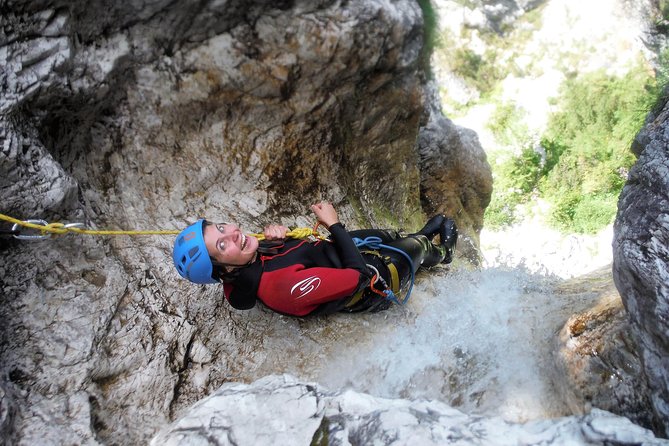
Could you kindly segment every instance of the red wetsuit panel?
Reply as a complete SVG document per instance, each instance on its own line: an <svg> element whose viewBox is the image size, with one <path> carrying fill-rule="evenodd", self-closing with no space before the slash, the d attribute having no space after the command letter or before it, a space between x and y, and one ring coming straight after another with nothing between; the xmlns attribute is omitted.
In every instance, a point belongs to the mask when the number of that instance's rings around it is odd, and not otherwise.
<svg viewBox="0 0 669 446"><path fill-rule="evenodd" d="M281 269L264 273L261 278L257 293L258 298L271 309L282 313L299 316L304 316L314 311L321 304L345 298L353 294L359 286L360 280L360 272L354 269L318 267L307 268L299 263Z"/></svg>

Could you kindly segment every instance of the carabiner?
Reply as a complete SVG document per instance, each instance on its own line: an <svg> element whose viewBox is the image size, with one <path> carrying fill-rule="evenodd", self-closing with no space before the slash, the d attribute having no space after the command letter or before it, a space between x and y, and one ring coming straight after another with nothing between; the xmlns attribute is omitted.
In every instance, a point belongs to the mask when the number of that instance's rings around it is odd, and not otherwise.
<svg viewBox="0 0 669 446"><path fill-rule="evenodd" d="M22 235L21 232L26 228L21 226L18 222L12 226L12 231L16 232L16 234L12 236L17 239L24 240L42 240L50 238L51 234L33 235ZM45 226L49 225L47 221L38 219L33 219L29 220L26 220L23 222L38 225Z"/></svg>
<svg viewBox="0 0 669 446"><path fill-rule="evenodd" d="M83 229L86 227L84 223L74 222L76 223L69 223L64 225L63 227L64 229L73 228Z"/></svg>

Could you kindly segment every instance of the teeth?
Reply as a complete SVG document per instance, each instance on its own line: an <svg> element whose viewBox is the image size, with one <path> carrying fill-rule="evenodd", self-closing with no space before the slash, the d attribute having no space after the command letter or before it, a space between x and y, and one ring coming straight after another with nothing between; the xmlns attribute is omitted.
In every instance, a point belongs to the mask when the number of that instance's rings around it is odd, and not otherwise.
<svg viewBox="0 0 669 446"><path fill-rule="evenodd" d="M243 233L242 235L242 243L241 248L243 251L246 245L247 239L247 238Z"/></svg>

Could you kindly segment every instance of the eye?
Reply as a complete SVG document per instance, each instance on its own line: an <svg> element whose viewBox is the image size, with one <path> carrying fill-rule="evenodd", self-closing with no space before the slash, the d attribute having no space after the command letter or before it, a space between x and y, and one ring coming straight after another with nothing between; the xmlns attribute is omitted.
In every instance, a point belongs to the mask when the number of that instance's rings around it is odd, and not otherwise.
<svg viewBox="0 0 669 446"><path fill-rule="evenodd" d="M224 251L225 249L225 245L224 241L218 241L217 244L217 249L221 251Z"/></svg>
<svg viewBox="0 0 669 446"><path fill-rule="evenodd" d="M216 224L216 227L219 232L224 233L225 228L226 224L224 223L220 223Z"/></svg>

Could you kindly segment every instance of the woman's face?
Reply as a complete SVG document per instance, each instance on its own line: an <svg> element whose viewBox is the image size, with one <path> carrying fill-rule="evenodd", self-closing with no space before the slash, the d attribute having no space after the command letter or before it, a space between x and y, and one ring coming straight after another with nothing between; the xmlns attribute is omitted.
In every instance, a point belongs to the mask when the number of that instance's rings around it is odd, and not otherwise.
<svg viewBox="0 0 669 446"><path fill-rule="evenodd" d="M258 240L254 237L243 234L237 225L226 223L220 223L218 224L210 224L205 226L203 232L204 239L209 255L218 262L226 265L237 266L243 266L250 262L254 258L258 245Z"/></svg>

